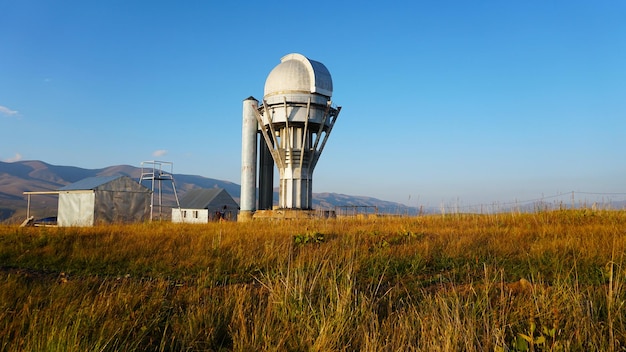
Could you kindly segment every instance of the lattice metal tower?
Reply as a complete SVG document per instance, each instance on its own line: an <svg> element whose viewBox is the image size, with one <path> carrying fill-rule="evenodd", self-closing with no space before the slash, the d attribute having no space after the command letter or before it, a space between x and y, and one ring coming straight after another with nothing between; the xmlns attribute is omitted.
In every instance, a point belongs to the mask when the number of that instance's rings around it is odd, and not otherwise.
<svg viewBox="0 0 626 352"><path fill-rule="evenodd" d="M159 220L162 220L163 197L162 186L162 181L170 181L172 186L174 197L176 202L176 206L180 211L180 205L173 175L173 162L157 161L143 161L141 164L141 176L139 182L142 185L144 180L150 181L151 196L150 209L150 220L154 220L155 196L155 187L156 189L158 198L157 199L158 204L155 205L158 207ZM170 170L164 170L164 167Z"/></svg>

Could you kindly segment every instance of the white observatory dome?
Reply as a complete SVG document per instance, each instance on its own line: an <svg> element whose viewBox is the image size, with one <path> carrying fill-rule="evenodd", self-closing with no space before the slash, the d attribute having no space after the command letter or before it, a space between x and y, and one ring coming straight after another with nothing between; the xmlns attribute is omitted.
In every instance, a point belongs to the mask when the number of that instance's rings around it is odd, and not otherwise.
<svg viewBox="0 0 626 352"><path fill-rule="evenodd" d="M322 63L309 59L302 55L297 53L292 53L281 58L281 63L276 66L269 74L265 83L264 92L265 97L276 95L293 94L291 93L304 94L316 93L327 97L331 97L333 88L331 75L328 70Z"/></svg>

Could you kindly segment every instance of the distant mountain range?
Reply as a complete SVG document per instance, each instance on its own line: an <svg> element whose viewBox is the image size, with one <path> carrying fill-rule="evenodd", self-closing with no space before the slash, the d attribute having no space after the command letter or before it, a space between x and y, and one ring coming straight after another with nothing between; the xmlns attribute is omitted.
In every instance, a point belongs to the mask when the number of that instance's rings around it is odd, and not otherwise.
<svg viewBox="0 0 626 352"><path fill-rule="evenodd" d="M118 165L97 169L87 169L71 166L59 166L33 160L34 161L0 162L0 221L9 222L20 222L26 218L27 198L22 192L33 191L55 191L66 185L73 183L88 177L122 175L128 176L139 181L143 168L126 165ZM336 209L341 212L370 213L374 212L402 214L417 212L415 208L410 208L402 204L377 199L369 197L353 196L334 193L313 193L313 208L318 209ZM230 182L193 175L173 174L178 197L182 197L188 190L196 188L223 188L238 202L240 195L240 185ZM31 212L37 217L55 216L58 198L54 196L44 195L32 195L31 200ZM163 205L175 205L174 193L170 182L162 181ZM150 182L144 180L143 184L148 187L152 186Z"/></svg>

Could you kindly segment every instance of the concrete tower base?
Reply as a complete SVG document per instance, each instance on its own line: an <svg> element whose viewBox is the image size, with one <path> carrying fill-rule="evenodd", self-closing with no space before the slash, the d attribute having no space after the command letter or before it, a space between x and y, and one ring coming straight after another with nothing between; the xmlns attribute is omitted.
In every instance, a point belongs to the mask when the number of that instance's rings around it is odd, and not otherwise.
<svg viewBox="0 0 626 352"><path fill-rule="evenodd" d="M311 210L289 209L276 209L272 210L258 210L253 214L253 219L277 220L298 219L312 219L335 218L336 214L334 210Z"/></svg>
<svg viewBox="0 0 626 352"><path fill-rule="evenodd" d="M237 218L237 222L245 222L252 221L253 219L254 212L252 211L240 211Z"/></svg>

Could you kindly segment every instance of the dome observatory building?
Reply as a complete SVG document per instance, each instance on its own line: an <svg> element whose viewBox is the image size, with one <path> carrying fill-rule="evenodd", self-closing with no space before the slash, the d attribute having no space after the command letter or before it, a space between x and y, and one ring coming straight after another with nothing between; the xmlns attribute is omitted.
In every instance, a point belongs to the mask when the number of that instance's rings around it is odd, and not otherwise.
<svg viewBox="0 0 626 352"><path fill-rule="evenodd" d="M277 212L281 212L281 217L288 213L294 216L309 214L312 209L312 185L313 172L339 114L341 107L334 107L331 100L333 87L331 75L323 64L296 53L292 53L281 58L281 62L271 71L266 80L262 103L251 97L243 101L242 142L242 171L241 180L240 221L250 220L257 213L270 214L273 208L273 183L275 166L279 173L279 200ZM256 198L257 178L258 170L258 203Z"/></svg>

